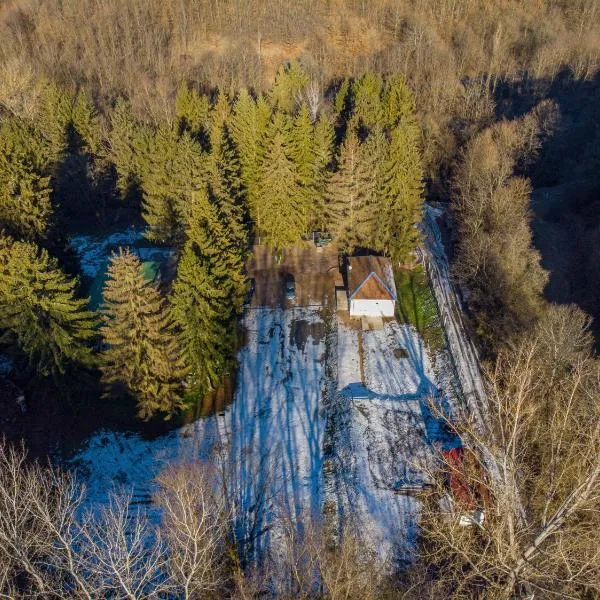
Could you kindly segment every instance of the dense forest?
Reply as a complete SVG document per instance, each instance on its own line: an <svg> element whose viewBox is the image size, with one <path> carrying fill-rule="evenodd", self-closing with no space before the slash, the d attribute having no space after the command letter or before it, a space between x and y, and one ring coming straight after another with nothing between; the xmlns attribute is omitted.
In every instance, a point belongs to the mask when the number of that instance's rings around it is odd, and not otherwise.
<svg viewBox="0 0 600 600"><path fill-rule="evenodd" d="M1 407L24 396L30 409L26 418L56 422L112 401L141 420L160 421L175 417L234 372L240 319L250 287L245 266L253 243L264 243L277 254L316 230L330 232L345 253L368 247L407 267L413 264L424 200L447 206L446 239L473 335L485 364L490 396L489 431L481 432L469 420L447 423L482 456L492 456L500 475L489 485L496 511L477 532L444 522L434 508L425 506L414 561L391 569L362 548L360 530L330 533L327 522L280 523L286 556L253 558L248 541L235 537L235 507L226 492L224 465L181 465L162 473L155 500L164 517L156 526L116 494L101 515L82 510L83 492L71 475L31 459L25 449L5 442L0 445L0 597L143 598L147 597L428 598L599 597L598 521L600 492L599 367L594 351L600 336L599 198L600 182L600 3L596 0L538 0L487 2L480 0L268 1L8 0L0 8L0 351L12 367L0 376ZM139 256L125 248L111 255L99 309L90 306L70 240L82 228L141 222L147 240L173 251L176 261L169 275L156 282L145 278ZM27 437L6 418L0 431L10 438Z"/></svg>
<svg viewBox="0 0 600 600"><path fill-rule="evenodd" d="M83 91L74 95L48 82L40 83L38 114L30 120L7 113L2 119L2 216L3 234L1 326L20 373L29 368L35 375L52 377L57 388L77 388L78 371L99 368L106 395L134 397L141 417L148 418L160 412L168 417L185 405L184 396L202 395L219 384L231 365L235 348L236 322L247 293L245 263L251 238L277 251L292 246L315 229L331 232L345 252L361 247L382 251L398 262L409 262L418 241L416 226L421 217L422 175L419 135L412 95L402 77L387 78L369 73L352 82L342 81L330 107L317 111L304 100L309 78L296 61L279 70L269 95L254 98L244 89L232 101L217 91L212 99L182 84L175 99L177 121L153 126L136 120L127 101L119 99L108 113L110 128L104 139L96 109ZM109 268L100 315L92 314L78 295L78 282L69 272L66 239L79 220L100 220L120 203L141 210L148 239L177 249L179 256L175 278L161 289L144 278L140 259L127 250L114 255Z"/></svg>

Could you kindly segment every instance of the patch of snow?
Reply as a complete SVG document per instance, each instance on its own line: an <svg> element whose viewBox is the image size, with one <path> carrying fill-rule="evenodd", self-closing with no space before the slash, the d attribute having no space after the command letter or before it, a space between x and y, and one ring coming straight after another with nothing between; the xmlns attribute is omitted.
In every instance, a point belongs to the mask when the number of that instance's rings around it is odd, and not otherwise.
<svg viewBox="0 0 600 600"><path fill-rule="evenodd" d="M344 389L360 381L361 376L360 363L360 359L358 349L358 331L339 325L338 330L337 348L338 368L338 385L339 389Z"/></svg>
<svg viewBox="0 0 600 600"><path fill-rule="evenodd" d="M14 367L13 360L7 354L0 353L0 376L8 376L12 371Z"/></svg>
<svg viewBox="0 0 600 600"><path fill-rule="evenodd" d="M108 235L81 235L73 236L69 242L70 247L75 251L78 256L83 274L88 277L93 278L97 275L102 268L111 251L115 250L120 246L131 246L143 238L144 234L144 228L132 226L124 230L116 231Z"/></svg>
<svg viewBox="0 0 600 600"><path fill-rule="evenodd" d="M155 247L137 247L132 250L140 259L143 262L150 261L163 262L171 257L175 254L175 250L171 248Z"/></svg>
<svg viewBox="0 0 600 600"><path fill-rule="evenodd" d="M416 484L427 483L435 446L449 442L439 423L429 412L428 398L435 396L441 402L442 395L431 359L421 337L412 326L402 325L394 321L386 323L382 330L358 332L338 322L338 411L344 410L349 414L337 421L342 425L335 435L333 452L338 458L334 483L327 487L333 489L338 510L355 523L359 531L363 532L368 546L383 558L392 562L408 559L415 540L419 514L419 498L397 493L396 489L401 482ZM360 378L360 362L359 343L362 336L364 383Z"/></svg>
<svg viewBox="0 0 600 600"><path fill-rule="evenodd" d="M413 327L392 321L387 323L381 330L363 332L363 342L364 364L366 383L369 389L380 394L397 396L406 394L421 395L431 394L434 390L435 375L432 370L431 361L422 339Z"/></svg>
<svg viewBox="0 0 600 600"><path fill-rule="evenodd" d="M278 533L271 528L275 513L282 511L294 518L309 510L320 515L322 504L322 441L324 421L320 405L323 370L324 340L313 337L310 331L318 331L318 327L308 328L307 339L300 342L292 335L294 323L323 324L317 310L304 307L288 310L259 308L248 311L243 322L248 341L239 354L238 384L233 402L222 415L202 419L158 439L147 441L134 434L99 431L91 438L70 462L88 488L87 501L92 507L106 504L109 492L116 486L133 490L133 501L148 504L155 485L153 481L160 471L171 462L192 461L216 455L225 456L230 492L235 500L238 515L237 532L240 539L256 538L255 549L259 552L269 549Z"/></svg>
<svg viewBox="0 0 600 600"><path fill-rule="evenodd" d="M424 249L428 273L440 312L449 347L465 401L471 414L482 429L485 427L484 414L486 403L485 387L478 354L466 330L463 322L460 301L452 285L447 257L443 245L441 233L436 220L444 212L427 204L422 226L425 237Z"/></svg>

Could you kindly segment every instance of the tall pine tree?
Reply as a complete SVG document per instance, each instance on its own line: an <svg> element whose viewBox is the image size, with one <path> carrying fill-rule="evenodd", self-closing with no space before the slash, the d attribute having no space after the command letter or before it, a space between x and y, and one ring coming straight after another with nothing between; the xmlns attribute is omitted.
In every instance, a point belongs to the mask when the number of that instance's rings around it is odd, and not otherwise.
<svg viewBox="0 0 600 600"><path fill-rule="evenodd" d="M220 143L220 138L222 130L229 120L231 109L226 94L222 92L218 92L216 102L211 106L210 119L210 138L211 148Z"/></svg>
<svg viewBox="0 0 600 600"><path fill-rule="evenodd" d="M349 109L351 94L351 86L350 81L347 77L342 80L334 98L333 107L336 119L339 121L346 117Z"/></svg>
<svg viewBox="0 0 600 600"><path fill-rule="evenodd" d="M249 207L253 221L257 221L258 208L260 201L260 183L259 183L261 168L264 157L265 138L271 112L270 107L262 97L256 103L244 88L239 94L233 108L233 112L230 121L230 130L231 136L235 143L239 157L243 184L245 188Z"/></svg>
<svg viewBox="0 0 600 600"><path fill-rule="evenodd" d="M106 387L108 395L118 396L128 394L137 399L138 413L141 418L147 419L159 413L170 416L183 406L182 396L186 371L173 330L173 325L167 305L153 282L147 281L144 277L140 260L130 250L121 250L112 257L103 294L104 303L102 308L103 324L101 331L106 347L103 353L102 380Z"/></svg>
<svg viewBox="0 0 600 600"><path fill-rule="evenodd" d="M72 114L74 99L72 95L52 82L47 81L40 85L40 101L38 113L35 120L36 126L48 141L52 150L54 162L59 161L66 150L68 145L68 130L72 120Z"/></svg>
<svg viewBox="0 0 600 600"><path fill-rule="evenodd" d="M188 237L179 262L172 298L173 311L179 327L181 343L184 350L193 386L202 394L220 384L232 360L235 328L235 311L241 307L246 289L246 280L238 250L234 247L225 223L221 221L217 210L205 194L198 193L194 199L187 233Z"/></svg>
<svg viewBox="0 0 600 600"><path fill-rule="evenodd" d="M39 240L46 237L51 226L53 215L52 192L50 180L51 160L48 144L33 128L18 119L8 118L0 126L0 225L19 237L31 240Z"/></svg>
<svg viewBox="0 0 600 600"><path fill-rule="evenodd" d="M94 364L90 342L95 336L95 315L87 309L88 300L78 298L75 293L77 282L61 272L56 259L49 256L48 252L32 243L16 241L0 231L0 343L16 344L29 358L31 365L42 375L63 375L69 366L77 365L89 367Z"/></svg>
<svg viewBox="0 0 600 600"><path fill-rule="evenodd" d="M308 229L309 208L307 196L303 188L294 155L291 137L291 118L283 112L275 112L266 136L268 140L260 175L260 200L257 207L256 220L257 229L263 241L272 248L278 250L294 245Z"/></svg>
<svg viewBox="0 0 600 600"><path fill-rule="evenodd" d="M321 114L314 128L314 158L312 166L311 201L310 199L311 213L311 226L319 230L323 230L327 229L326 201L326 193L329 181L330 175L329 167L332 161L334 142L334 130L333 126L325 114Z"/></svg>
<svg viewBox="0 0 600 600"><path fill-rule="evenodd" d="M207 97L190 88L187 83L182 82L178 90L176 98L176 116L179 122L180 130L189 132L194 138L203 140L207 138L210 127L210 103Z"/></svg>
<svg viewBox="0 0 600 600"><path fill-rule="evenodd" d="M353 87L354 115L358 120L359 124L370 130L376 126L384 124L385 112L382 99L384 87L383 79L381 75L377 73L367 72L354 82Z"/></svg>
<svg viewBox="0 0 600 600"><path fill-rule="evenodd" d="M385 125L391 129L395 127L402 121L408 120L415 123L415 107L413 95L406 82L405 78L401 75L394 75L387 80L383 96L383 103L385 118Z"/></svg>
<svg viewBox="0 0 600 600"><path fill-rule="evenodd" d="M211 154L210 172L208 179L208 188L211 201L215 204L222 220L227 226L232 242L244 261L248 248L249 238L247 226L248 220L248 211L246 193L242 180L241 167L237 150L229 133L228 125L223 125L218 132L213 133L214 139Z"/></svg>
<svg viewBox="0 0 600 600"><path fill-rule="evenodd" d="M359 140L354 126L351 122L348 127L347 135L341 148L337 169L330 178L326 196L327 203L326 208L329 229L338 241L340 247L346 251L351 252L357 247L369 246L371 239L373 210L369 210L369 202L371 198L372 175L369 171L369 163L365 159L364 149Z"/></svg>
<svg viewBox="0 0 600 600"><path fill-rule="evenodd" d="M310 82L307 74L303 69L298 61L292 60L287 65L279 67L270 95L270 102L273 108L291 114L295 111L296 105L301 94Z"/></svg>
<svg viewBox="0 0 600 600"><path fill-rule="evenodd" d="M143 191L143 215L149 229L146 235L149 239L162 243L179 244L183 242L185 225L187 221L192 196L206 185L208 160L199 143L186 133L181 136L170 126L160 126L151 139L150 148L141 170L141 187Z"/></svg>
<svg viewBox="0 0 600 600"><path fill-rule="evenodd" d="M93 157L100 155L101 151L102 136L99 116L89 96L85 90L80 90L77 94L74 101L71 115L73 128L81 140L83 149Z"/></svg>
<svg viewBox="0 0 600 600"><path fill-rule="evenodd" d="M301 186L309 193L313 183L315 156L313 123L312 123L309 110L306 103L302 103L293 121L290 133L290 149L291 155L295 163L298 175L298 180Z"/></svg>
<svg viewBox="0 0 600 600"><path fill-rule="evenodd" d="M383 168L383 203L381 209L380 225L377 230L375 247L388 254L397 262L411 262L411 254L419 242L420 236L417 226L422 218L423 196L423 169L419 141L420 137L418 127L411 119L405 119L396 128L392 130L387 159Z"/></svg>
<svg viewBox="0 0 600 600"><path fill-rule="evenodd" d="M123 198L140 194L142 174L142 163L149 150L150 141L152 137L148 128L140 123L134 118L129 103L122 99L118 99L110 115L111 128L109 135L109 158L114 165L117 173L117 185Z"/></svg>
<svg viewBox="0 0 600 600"><path fill-rule="evenodd" d="M365 197L363 209L364 216L362 220L364 229L362 245L378 250L376 240L377 232L381 226L381 220L384 201L384 164L388 154L388 141L381 125L375 125L363 143L361 155L365 170L369 175L369 180L364 192Z"/></svg>

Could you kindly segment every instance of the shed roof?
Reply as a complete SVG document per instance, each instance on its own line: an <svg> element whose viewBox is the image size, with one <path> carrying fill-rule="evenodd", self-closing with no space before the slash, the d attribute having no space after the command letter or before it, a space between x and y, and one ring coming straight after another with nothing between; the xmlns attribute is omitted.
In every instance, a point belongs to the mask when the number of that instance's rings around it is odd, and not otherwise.
<svg viewBox="0 0 600 600"><path fill-rule="evenodd" d="M348 258L348 294L350 299L383 300L391 300L395 301L397 297L392 265L389 258L377 256L361 256Z"/></svg>

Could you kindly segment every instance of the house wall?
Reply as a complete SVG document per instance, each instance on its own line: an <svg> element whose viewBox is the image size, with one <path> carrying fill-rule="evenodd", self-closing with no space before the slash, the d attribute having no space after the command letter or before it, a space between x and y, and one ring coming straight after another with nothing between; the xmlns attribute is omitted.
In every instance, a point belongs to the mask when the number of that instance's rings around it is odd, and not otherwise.
<svg viewBox="0 0 600 600"><path fill-rule="evenodd" d="M350 316L370 316L374 317L378 316L389 317L394 317L395 303L391 300L359 300L353 299L350 303Z"/></svg>

